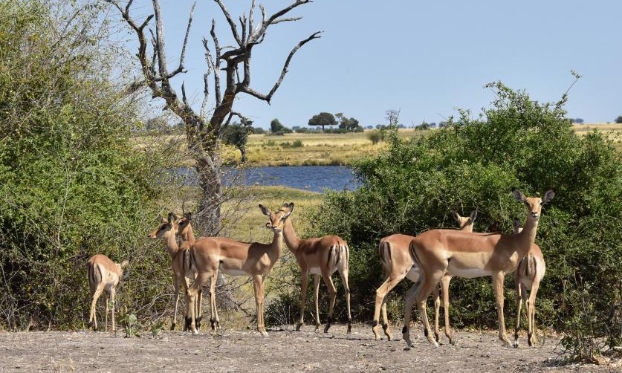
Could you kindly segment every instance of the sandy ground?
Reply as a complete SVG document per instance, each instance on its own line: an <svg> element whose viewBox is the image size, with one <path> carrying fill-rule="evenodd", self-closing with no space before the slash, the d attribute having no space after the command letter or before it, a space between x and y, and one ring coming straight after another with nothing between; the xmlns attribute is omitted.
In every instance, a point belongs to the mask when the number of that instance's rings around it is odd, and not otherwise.
<svg viewBox="0 0 622 373"><path fill-rule="evenodd" d="M120 329L117 334L87 331L71 332L0 332L0 372L263 372L403 372L525 372L540 371L563 372L621 372L622 365L563 365L559 338L549 336L541 348L528 348L525 343L518 348L502 347L495 332L474 332L456 331L457 345L442 344L438 349L429 344L417 327L411 331L415 347L407 352L404 340L390 341L374 341L370 326L356 324L351 335L345 335L346 326L336 325L327 334L314 332L313 326L305 326L302 331L296 333L291 326L269 331L270 337L264 338L253 330L224 330L219 333L203 332L197 336L177 331L160 333L155 339L149 332L140 337L126 338Z"/></svg>

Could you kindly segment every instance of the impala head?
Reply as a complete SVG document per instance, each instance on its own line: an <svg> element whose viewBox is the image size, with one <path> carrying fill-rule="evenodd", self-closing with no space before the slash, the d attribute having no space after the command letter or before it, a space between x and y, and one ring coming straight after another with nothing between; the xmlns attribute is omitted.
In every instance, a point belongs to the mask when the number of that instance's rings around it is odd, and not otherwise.
<svg viewBox="0 0 622 373"><path fill-rule="evenodd" d="M192 229L191 224L192 217L192 213L184 213L183 217L179 218L177 221L177 234L181 236L182 235L183 235L185 231L190 230Z"/></svg>
<svg viewBox="0 0 622 373"><path fill-rule="evenodd" d="M123 275L123 268L129 265L129 260L126 259L121 263L120 264L116 263L114 264L117 266L120 279Z"/></svg>
<svg viewBox="0 0 622 373"><path fill-rule="evenodd" d="M543 205L553 199L555 195L555 193L552 189L547 191L543 198L535 197L526 197L523 193L516 189L513 189L513 193L515 197L518 201L523 202L526 206L529 212L529 218L534 220L537 222L540 216Z"/></svg>
<svg viewBox="0 0 622 373"><path fill-rule="evenodd" d="M177 228L178 222L177 224L178 216L171 212L167 215L167 219L162 218L161 224L153 231L146 237L153 239L167 239L172 234L176 234Z"/></svg>
<svg viewBox="0 0 622 373"><path fill-rule="evenodd" d="M293 211L294 207L294 202L283 204L279 210L272 212L264 206L260 204L259 206L265 216L266 215L270 221L266 225L267 228L271 229L276 232L282 231L285 220L288 218Z"/></svg>
<svg viewBox="0 0 622 373"><path fill-rule="evenodd" d="M461 229L464 229L470 226L471 231L472 227L477 216L477 210L473 210L470 215L471 216L466 217L462 217L459 213L454 210L452 213L453 218L455 219Z"/></svg>

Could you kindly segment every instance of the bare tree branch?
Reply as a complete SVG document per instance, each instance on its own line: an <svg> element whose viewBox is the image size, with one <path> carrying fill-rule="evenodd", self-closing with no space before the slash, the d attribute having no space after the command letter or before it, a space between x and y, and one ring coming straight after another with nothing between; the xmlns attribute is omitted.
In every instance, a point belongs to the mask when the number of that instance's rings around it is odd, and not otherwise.
<svg viewBox="0 0 622 373"><path fill-rule="evenodd" d="M224 4L221 0L214 0L219 6L221 9L226 19L230 26L231 31L238 45L242 46L243 42L239 36L235 23L233 19Z"/></svg>

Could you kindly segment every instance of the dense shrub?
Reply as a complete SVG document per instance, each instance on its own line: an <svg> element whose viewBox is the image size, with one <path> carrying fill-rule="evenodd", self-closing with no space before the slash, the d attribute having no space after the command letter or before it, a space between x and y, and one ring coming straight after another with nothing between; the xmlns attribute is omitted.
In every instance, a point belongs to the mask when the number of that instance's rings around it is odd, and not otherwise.
<svg viewBox="0 0 622 373"><path fill-rule="evenodd" d="M110 79L125 72L118 70L119 48L104 42L106 27L94 27L99 11L94 3L79 9L66 1L11 0L0 3L0 146L0 266L3 270L0 285L0 328L16 329L39 328L73 328L81 326L88 317L89 295L85 261L93 254L102 253L119 262L129 257L130 263L119 291L119 303L131 311L152 315L162 311L170 299L161 297L162 287L170 284L168 259L163 252L146 245L144 238L156 215L155 202L162 186L153 183L154 173L162 169L153 162L166 153L154 153L151 147L137 152L130 142L131 129L137 121L136 100L117 92L123 92ZM145 310L144 305L155 306Z"/></svg>
<svg viewBox="0 0 622 373"><path fill-rule="evenodd" d="M389 133L390 148L378 157L362 159L353 168L364 187L354 191L328 193L323 205L311 218L317 234L339 234L350 242L352 298L356 318L360 321L371 321L376 287L382 282L377 247L380 238L398 232L414 235L431 228L452 227L451 210L456 210L464 215L475 209L479 211L474 230L484 231L492 221L500 221L502 230L510 232L513 217L525 218L524 206L515 202L510 191L515 186L528 195L540 195L553 186L557 192L555 200L548 206L539 228L537 239L547 261L547 272L538 294L537 323L540 328L550 328L567 333L566 346L577 356L588 353L582 348L584 337L599 338L609 345L620 344L620 317L612 317L621 301L622 287L622 266L620 260L622 236L622 165L620 156L606 137L595 131L581 137L575 136L563 109L564 99L556 104L533 102L526 93L512 90L499 83L488 85L498 98L475 120L468 111L462 112L457 120L451 119L444 128L405 142L394 133ZM451 319L456 326L497 327L494 295L489 278L453 280L451 288ZM506 315L514 315L513 276L508 276L506 283ZM408 284L404 284L392 295L401 299Z"/></svg>

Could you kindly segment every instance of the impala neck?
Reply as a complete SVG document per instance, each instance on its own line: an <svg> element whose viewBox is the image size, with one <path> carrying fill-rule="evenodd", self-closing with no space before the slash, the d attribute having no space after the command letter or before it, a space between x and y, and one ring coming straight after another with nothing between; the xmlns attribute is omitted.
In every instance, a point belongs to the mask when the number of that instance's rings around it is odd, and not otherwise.
<svg viewBox="0 0 622 373"><path fill-rule="evenodd" d="M174 234L170 234L166 241L167 245L167 250L170 256L173 257L175 256L179 249L179 246L176 239L176 235Z"/></svg>
<svg viewBox="0 0 622 373"><path fill-rule="evenodd" d="M301 241L295 231L292 223L290 219L286 219L284 224L283 233L284 238L285 242L290 250L290 251L295 252L297 251Z"/></svg>
<svg viewBox="0 0 622 373"><path fill-rule="evenodd" d="M520 243L521 253L523 250L526 254L528 252L535 241L538 225L538 220L533 220L535 219L528 218L521 232L516 235Z"/></svg>
<svg viewBox="0 0 622 373"><path fill-rule="evenodd" d="M182 241L186 241L190 243L191 244L195 242L195 236L191 225L188 225L187 228L182 231L181 236Z"/></svg>
<svg viewBox="0 0 622 373"><path fill-rule="evenodd" d="M270 246L273 250L274 248L275 250L276 257L272 260L273 265L276 261L281 255L282 251L283 231L273 231L274 235L273 236L273 240Z"/></svg>

